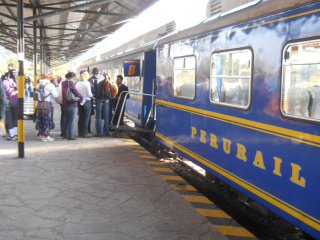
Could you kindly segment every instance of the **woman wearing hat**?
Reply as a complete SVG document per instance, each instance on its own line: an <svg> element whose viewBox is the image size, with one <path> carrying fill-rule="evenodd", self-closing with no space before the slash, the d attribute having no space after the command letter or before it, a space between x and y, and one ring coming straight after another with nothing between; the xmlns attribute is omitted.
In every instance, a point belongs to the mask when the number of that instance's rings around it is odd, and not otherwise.
<svg viewBox="0 0 320 240"><path fill-rule="evenodd" d="M78 127L79 137L82 137L87 138L92 136L88 134L88 126L89 120L91 116L91 99L93 96L91 91L91 87L89 81L88 83L89 73L86 71L81 74L80 79L81 81L76 84L76 87L79 93L82 95L85 102L84 104L78 104L79 112Z"/></svg>
<svg viewBox="0 0 320 240"><path fill-rule="evenodd" d="M75 77L76 76L74 72L68 72L65 77L67 77L65 81L61 83L62 85L62 91L63 105L65 112L66 116L66 120L65 125L63 131L63 139L74 140L76 140L73 135L74 121L76 113L76 111L77 103L68 103L67 100L67 91L68 87L70 88L74 95L80 98L81 99L81 103L84 103L83 98L83 96L79 93L74 84L73 81Z"/></svg>

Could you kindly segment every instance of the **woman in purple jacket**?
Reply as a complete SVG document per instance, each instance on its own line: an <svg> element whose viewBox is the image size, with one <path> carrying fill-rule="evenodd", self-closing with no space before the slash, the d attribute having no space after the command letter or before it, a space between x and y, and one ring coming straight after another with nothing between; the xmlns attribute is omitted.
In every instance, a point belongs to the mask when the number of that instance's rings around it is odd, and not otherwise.
<svg viewBox="0 0 320 240"><path fill-rule="evenodd" d="M9 133L9 137L6 139L13 141L17 140L17 135L18 107L18 93L16 81L15 81L13 73L11 69L8 74L8 78L4 79L3 82L4 87L6 92L7 99L9 103L6 114L6 122Z"/></svg>
<svg viewBox="0 0 320 240"><path fill-rule="evenodd" d="M65 81L61 83L62 85L62 93L63 105L65 112L66 116L66 120L63 132L63 139L74 140L76 140L73 135L74 122L75 118L76 112L77 103L67 103L67 93L68 85L73 93L81 99L81 103L83 103L83 97L77 90L74 83L72 81L75 77L75 73L73 72L68 72L65 77L67 77Z"/></svg>

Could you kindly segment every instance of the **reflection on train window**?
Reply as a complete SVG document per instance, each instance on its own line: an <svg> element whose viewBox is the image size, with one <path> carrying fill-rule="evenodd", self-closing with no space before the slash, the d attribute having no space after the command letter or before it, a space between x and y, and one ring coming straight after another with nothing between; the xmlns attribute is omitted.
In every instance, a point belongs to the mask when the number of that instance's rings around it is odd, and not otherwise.
<svg viewBox="0 0 320 240"><path fill-rule="evenodd" d="M301 118L307 118L320 119L320 40L316 41L310 41L299 43L290 44L285 49L283 56L282 94L282 102L281 107L283 114Z"/></svg>
<svg viewBox="0 0 320 240"><path fill-rule="evenodd" d="M131 91L134 91L139 92L140 90L140 77L131 77Z"/></svg>
<svg viewBox="0 0 320 240"><path fill-rule="evenodd" d="M189 57L177 58L174 59L174 64L173 62L174 67L173 86L173 92L174 96L189 99L194 99L195 95L195 68L196 64L195 57L193 56Z"/></svg>
<svg viewBox="0 0 320 240"><path fill-rule="evenodd" d="M244 109L249 106L251 82L251 72L252 52L249 50L240 50L236 51L217 53L212 55L211 82L211 92L210 97L212 102L216 104L226 105Z"/></svg>

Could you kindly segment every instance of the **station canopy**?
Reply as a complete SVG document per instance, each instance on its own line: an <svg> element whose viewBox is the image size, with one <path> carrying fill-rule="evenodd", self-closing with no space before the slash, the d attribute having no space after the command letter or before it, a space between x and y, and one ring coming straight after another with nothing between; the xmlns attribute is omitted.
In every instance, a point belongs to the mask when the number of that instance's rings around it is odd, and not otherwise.
<svg viewBox="0 0 320 240"><path fill-rule="evenodd" d="M24 0L24 26L25 48L25 58L29 60L33 60L34 39L33 41L34 32L33 27L36 22L37 52L42 45L43 54L46 64L52 67L68 62L71 59L83 53L114 32L127 22L136 17L143 11L159 0L79 0ZM0 0L0 45L13 52L17 52L17 0Z"/></svg>

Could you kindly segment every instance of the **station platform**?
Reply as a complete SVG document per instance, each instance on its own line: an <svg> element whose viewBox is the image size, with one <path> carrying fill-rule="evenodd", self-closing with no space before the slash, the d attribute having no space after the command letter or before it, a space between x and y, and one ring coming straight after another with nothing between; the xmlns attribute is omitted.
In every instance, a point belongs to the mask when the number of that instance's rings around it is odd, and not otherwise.
<svg viewBox="0 0 320 240"><path fill-rule="evenodd" d="M44 239L93 240L160 239L220 240L228 239L211 223L203 216L160 175L146 162L155 161L154 157L147 153L133 141L110 137L96 138L80 138L75 141L69 141L61 138L59 124L60 109L59 105L55 105L55 115L54 119L56 127L50 135L56 140L52 142L41 142L36 136L35 124L30 120L25 120L25 159L18 159L18 145L16 141L8 141L0 136L0 240L25 240ZM92 117L92 127L94 130L94 117ZM76 123L74 128L76 137L77 125Z"/></svg>

